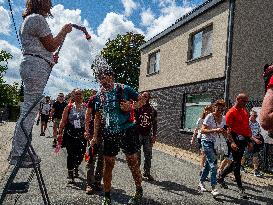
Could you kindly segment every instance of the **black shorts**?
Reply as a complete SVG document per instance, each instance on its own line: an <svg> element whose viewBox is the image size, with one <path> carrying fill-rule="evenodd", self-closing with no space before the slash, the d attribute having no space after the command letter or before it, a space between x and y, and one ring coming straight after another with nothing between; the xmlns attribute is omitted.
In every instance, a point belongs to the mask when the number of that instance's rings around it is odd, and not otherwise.
<svg viewBox="0 0 273 205"><path fill-rule="evenodd" d="M41 114L41 122L43 122L48 123L49 119L49 115Z"/></svg>
<svg viewBox="0 0 273 205"><path fill-rule="evenodd" d="M104 146L104 156L116 156L120 150L120 148L122 149L123 153L127 155L131 155L137 153L140 149L139 135L136 126L132 126L118 133L110 133L105 130L104 130L103 134Z"/></svg>
<svg viewBox="0 0 273 205"><path fill-rule="evenodd" d="M201 142L201 138L197 138L198 145L198 149L201 150L202 148Z"/></svg>

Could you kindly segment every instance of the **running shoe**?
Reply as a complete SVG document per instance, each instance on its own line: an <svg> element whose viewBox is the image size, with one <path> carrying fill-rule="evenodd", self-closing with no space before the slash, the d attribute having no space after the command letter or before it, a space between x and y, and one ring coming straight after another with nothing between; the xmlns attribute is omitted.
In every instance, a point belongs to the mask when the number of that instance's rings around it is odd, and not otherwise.
<svg viewBox="0 0 273 205"><path fill-rule="evenodd" d="M103 200L102 205L111 205L111 199L107 197L104 197Z"/></svg>
<svg viewBox="0 0 273 205"><path fill-rule="evenodd" d="M262 177L263 175L264 174L257 170L254 171L254 176L257 177Z"/></svg>
<svg viewBox="0 0 273 205"><path fill-rule="evenodd" d="M94 187L93 187L95 191L98 191L99 192L103 190L103 188L100 182L95 182L94 185Z"/></svg>
<svg viewBox="0 0 273 205"><path fill-rule="evenodd" d="M215 196L219 195L219 193L216 188L212 188L211 194L215 197Z"/></svg>
<svg viewBox="0 0 273 205"><path fill-rule="evenodd" d="M207 190L205 187L204 183L202 182L200 182L198 186L199 187L201 192L206 192Z"/></svg>
<svg viewBox="0 0 273 205"><path fill-rule="evenodd" d="M89 195L94 193L94 189L90 186L87 186L86 189L86 194L88 194Z"/></svg>
<svg viewBox="0 0 273 205"><path fill-rule="evenodd" d="M79 172L78 168L74 168L74 176L75 178L79 178Z"/></svg>
<svg viewBox="0 0 273 205"><path fill-rule="evenodd" d="M74 178L74 171L73 170L69 170L68 173L68 184L74 184L75 183Z"/></svg>
<svg viewBox="0 0 273 205"><path fill-rule="evenodd" d="M55 148L56 148L57 144L57 140L55 138L52 143L52 147Z"/></svg>
<svg viewBox="0 0 273 205"><path fill-rule="evenodd" d="M144 173L143 176L144 180L153 181L155 180L151 174L149 173Z"/></svg>
<svg viewBox="0 0 273 205"><path fill-rule="evenodd" d="M228 189L228 187L225 182L223 178L219 177L218 176L217 181L220 185L221 188Z"/></svg>
<svg viewBox="0 0 273 205"><path fill-rule="evenodd" d="M246 193L245 192L244 188L240 188L239 191L240 197L243 199L247 199L248 198Z"/></svg>
<svg viewBox="0 0 273 205"><path fill-rule="evenodd" d="M247 173L246 168L245 170L244 166L241 166L240 171L241 169L241 172Z"/></svg>
<svg viewBox="0 0 273 205"><path fill-rule="evenodd" d="M137 191L134 196L131 196L133 197L129 200L128 205L139 205L143 196L143 192L141 191Z"/></svg>

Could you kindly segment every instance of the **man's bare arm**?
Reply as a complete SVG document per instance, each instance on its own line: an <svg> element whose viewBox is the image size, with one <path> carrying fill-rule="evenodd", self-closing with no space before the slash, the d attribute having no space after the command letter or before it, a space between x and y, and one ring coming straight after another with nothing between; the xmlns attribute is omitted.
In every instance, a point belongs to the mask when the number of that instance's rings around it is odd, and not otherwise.
<svg viewBox="0 0 273 205"><path fill-rule="evenodd" d="M92 145L96 144L101 136L98 135L98 133L100 128L101 122L101 114L100 112L96 112L95 114L94 125L94 132L93 137L91 141L91 145Z"/></svg>
<svg viewBox="0 0 273 205"><path fill-rule="evenodd" d="M89 136L90 138L89 134L90 136L89 129L91 118L92 108L88 108L85 114L85 131L84 135L87 140L88 140Z"/></svg>
<svg viewBox="0 0 273 205"><path fill-rule="evenodd" d="M263 101L260 113L260 125L266 130L270 132L273 132L273 88L269 88L267 91Z"/></svg>

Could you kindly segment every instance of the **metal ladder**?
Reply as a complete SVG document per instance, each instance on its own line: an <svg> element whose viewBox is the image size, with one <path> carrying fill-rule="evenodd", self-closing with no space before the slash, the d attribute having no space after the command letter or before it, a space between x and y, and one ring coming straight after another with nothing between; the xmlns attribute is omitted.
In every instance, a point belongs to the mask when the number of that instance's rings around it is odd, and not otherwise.
<svg viewBox="0 0 273 205"><path fill-rule="evenodd" d="M34 166L30 168L33 168L37 178L41 194L42 194L43 201L45 205L50 205L50 201L47 192L46 186L44 182L40 166L40 164L35 164L35 160L34 157L36 153L32 145L31 146L32 133L32 129L29 135L28 136L27 131L24 126L24 122L26 118L28 115L41 100L44 97L42 96L34 103L23 117L20 123L20 125L24 133L27 140L27 142L22 155L21 155L19 160L13 169L4 187L0 200L0 204L4 204L3 203L8 193L9 194L14 194L16 191L12 189L12 185L13 187L15 185L14 180L18 172L23 161L23 160L27 154L28 153L31 158L33 165ZM20 190L21 194L23 192L28 192L29 182L25 182L23 190L24 191ZM32 177L33 171L28 178L29 179L33 178Z"/></svg>

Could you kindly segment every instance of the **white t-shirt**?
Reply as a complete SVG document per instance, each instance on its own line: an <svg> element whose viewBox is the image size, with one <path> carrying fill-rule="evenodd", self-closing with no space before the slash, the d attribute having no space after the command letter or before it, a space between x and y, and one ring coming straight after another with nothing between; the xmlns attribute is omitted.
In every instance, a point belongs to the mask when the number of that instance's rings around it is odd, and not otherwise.
<svg viewBox="0 0 273 205"><path fill-rule="evenodd" d="M201 138L201 130L204 119L198 118L197 122L196 123L196 127L198 130L197 138L199 138L197 139Z"/></svg>
<svg viewBox="0 0 273 205"><path fill-rule="evenodd" d="M24 53L40 55L41 56L54 64L52 53L47 50L46 49L43 45L39 39L39 38L47 36L51 34L51 31L46 20L42 15L36 14L31 14L25 18L21 26L19 34L21 39L23 50Z"/></svg>
<svg viewBox="0 0 273 205"><path fill-rule="evenodd" d="M226 121L224 116L222 116L222 119L220 124L216 122L215 117L214 119L213 113L209 113L211 114L208 114L204 120L203 125L209 126L207 127L210 129L222 128L226 125ZM220 137L218 136L222 134L216 133L205 133L207 134L202 134L202 138L200 138L204 141L208 141L215 142L215 138L218 137Z"/></svg>
<svg viewBox="0 0 273 205"><path fill-rule="evenodd" d="M41 113L45 115L49 115L49 113L51 109L51 104L49 103L41 103Z"/></svg>

